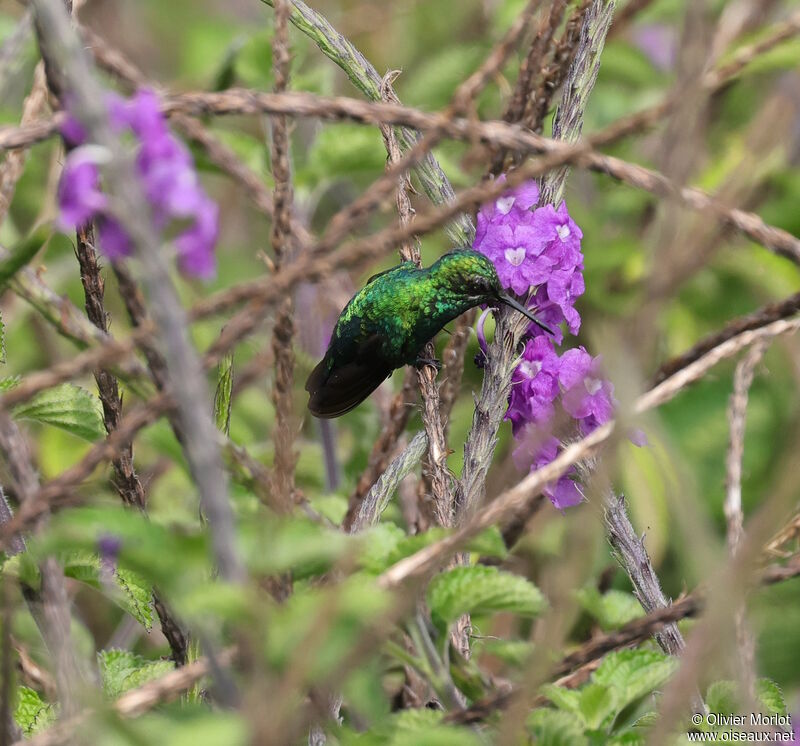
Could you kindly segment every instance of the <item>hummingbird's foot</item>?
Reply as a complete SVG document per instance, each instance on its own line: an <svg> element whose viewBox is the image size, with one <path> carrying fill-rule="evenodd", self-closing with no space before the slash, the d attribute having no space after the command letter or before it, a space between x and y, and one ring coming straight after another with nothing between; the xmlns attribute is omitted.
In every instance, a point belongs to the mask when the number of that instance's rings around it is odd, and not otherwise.
<svg viewBox="0 0 800 746"><path fill-rule="evenodd" d="M416 368L420 369L426 366L430 366L436 369L437 373L441 370L442 366L441 362L435 358L430 358L422 356L418 356L416 359L414 364Z"/></svg>

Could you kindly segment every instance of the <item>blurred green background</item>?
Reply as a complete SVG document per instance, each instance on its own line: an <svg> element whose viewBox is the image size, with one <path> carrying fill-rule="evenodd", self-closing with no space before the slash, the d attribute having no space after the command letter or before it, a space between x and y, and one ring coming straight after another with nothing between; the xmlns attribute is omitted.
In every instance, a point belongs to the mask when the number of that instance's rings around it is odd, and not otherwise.
<svg viewBox="0 0 800 746"><path fill-rule="evenodd" d="M624 342L673 259L658 251L667 214L653 197L596 174L576 171L569 179L566 196L570 211L583 230L587 292L578 305L584 321L578 342L604 358L620 399L628 402L644 387L660 363L735 317L798 290L799 268L730 232L710 232L709 218L676 213L686 246L695 236L708 251L708 261L689 269L657 306L645 355ZM622 447L617 484L629 496L637 529L647 534L647 544L669 595L674 596L706 580L707 560L725 557L725 523L722 511L728 429L726 414L734 364L727 362L646 420L649 448ZM682 136L697 139L689 179L709 191L747 181L740 193L745 205L778 227L800 234L800 72L800 40L795 38L766 55L709 103L705 128ZM89 1L80 18L131 58L165 91L212 90L233 86L271 90L271 9L256 0ZM361 49L378 71L401 70L394 87L403 103L429 110L444 108L456 86L480 63L523 5L522 0L408 0L402 3L321 0L313 5ZM796 460L800 428L800 349L795 338L777 340L758 369L750 395L744 456L743 497L746 516L779 490L789 511L800 499ZM657 0L608 42L583 129L588 134L624 115L661 99L677 79L671 48L679 43L689 2ZM333 213L362 192L384 169L385 153L378 129L301 119L292 130L297 210L314 231L322 230ZM186 302L268 271L260 254L270 254L268 222L248 202L240 190L195 151L208 189L221 206L218 279L206 286L175 277ZM317 424L305 415L299 442L298 486L319 506L340 515L381 426L376 406L369 403L335 423L341 479L332 492L327 491ZM758 592L753 604L761 672L796 694L800 685L800 579ZM166 524L196 514L194 497L174 438L162 421L147 430L137 445L137 464L152 476L151 513ZM6 292L2 306L6 332L6 375L25 374L76 352L19 299ZM54 212L54 181L61 152L53 141L35 146L0 236L0 244L14 245ZM235 400L230 435L268 463L271 457L272 405L268 374ZM292 30L292 89L359 97L343 73L298 31ZM267 121L258 117L228 117L206 123L270 184ZM57 235L36 258L35 265L52 287L82 308L83 298L70 238ZM30 426L43 476L52 477L80 458L89 445L57 429ZM30 35L20 59L0 74L1 122L16 124L36 58ZM471 340L463 387L450 427L451 468L458 473L481 372L471 363L478 346ZM485 173L485 164L464 144L445 143L435 152L456 189L473 184ZM662 150L664 127L611 147L611 153L648 166L671 167ZM478 109L483 118L499 118L521 59L517 53L481 96ZM335 290L320 300L322 317L332 318L366 276L395 262L384 255L357 276L331 278ZM299 345L295 411L305 414L304 380L320 351L313 335ZM559 551L561 516L554 510L530 550L545 555ZM503 428L494 491L518 476L508 470L509 430ZM0 41L11 33L21 11L16 2L0 1ZM237 349L237 368L268 345L268 336L262 333ZM126 328L125 315L110 279L107 300L114 331ZM421 242L426 263L449 247L441 231ZM195 326L197 345L208 346L220 329L220 318ZM763 36L763 26L732 42L733 49ZM724 11L725 1L706 3L712 23ZM298 314L298 324L312 328L318 323L316 313ZM105 472L96 473L92 488L107 494ZM605 549L596 559L598 573L611 562ZM113 620L91 622L111 633ZM800 5L787 1L776 18ZM627 581L617 572L614 585L625 589ZM372 218L372 229L389 219L384 215Z"/></svg>

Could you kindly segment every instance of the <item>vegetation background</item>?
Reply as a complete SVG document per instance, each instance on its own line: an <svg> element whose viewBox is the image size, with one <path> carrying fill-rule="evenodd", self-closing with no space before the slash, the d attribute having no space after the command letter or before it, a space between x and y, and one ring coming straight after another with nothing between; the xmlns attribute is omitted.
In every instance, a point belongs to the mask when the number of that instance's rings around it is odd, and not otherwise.
<svg viewBox="0 0 800 746"><path fill-rule="evenodd" d="M446 534L436 526L416 537L420 468L415 466L375 526L357 537L338 530L363 474L375 481L374 447L397 416L389 408L404 372L351 414L323 426L308 415L303 382L325 347L330 326L351 294L372 274L396 263L397 253L379 243L357 262L329 264L293 288L293 368L277 404L289 408L276 423L275 310L254 307L259 320L208 373L209 392L215 392L243 578L217 576L196 482L171 418L162 416L134 434L134 457L150 520L122 505L112 480L111 450L69 481L106 435L91 365L43 392L0 402L4 466L0 483L18 513L33 469L33 498L53 508L22 523L28 550L17 555L3 534L3 745L18 738L105 743L353 743L639 743L684 733L699 697L715 711L800 712L800 580L796 579L800 355L796 337L768 335L762 361L752 357L741 467L741 504L750 553L736 565L724 506L738 463L731 455L731 393L740 354L724 360L636 422L650 442L640 449L623 439L600 451L584 504L563 513L528 496L525 530L507 548L500 538L506 519L471 542L470 573L447 569L426 588L418 577L380 590L375 580L396 563ZM585 137L666 99L672 103L648 126L597 148L708 192L790 234L800 235L800 3L761 0L620 0L600 58L599 76L581 118ZM591 169L575 157L564 196L584 235L586 293L577 305L584 320L578 342L602 357L625 417L664 364L740 318L767 307L748 327L761 328L797 312L798 257L722 220L712 205L699 209ZM469 117L502 121L529 50L559 7L563 14L538 61L566 69L579 43L566 35L598 2L526 3L521 0L410 0L401 3L319 0L312 4L379 72L400 71L391 85L402 104L428 113L447 110L459 85L486 60L528 7L535 9L506 58L464 113ZM0 172L0 272L4 334L4 397L103 342L90 327L74 237L52 228L64 145L54 136L5 154ZM274 8L256 0L89 1L75 7L106 86L130 94L132 81L146 80L171 102L170 93L274 90ZM272 114L239 108L224 116L184 103L175 103L172 128L189 142L204 184L221 209L217 278L207 283L171 276L184 308L281 271L304 251L295 232L284 255L274 253ZM387 150L376 124L289 117L293 218L317 241L341 210L370 190L386 168ZM609 485L628 500L629 513L668 599L691 593L686 615L701 617L679 623L692 652L680 670L649 636L655 626L615 646L608 636L645 617L626 570L610 551L603 509ZM0 116L9 129L52 116L41 78L37 35L24 4L0 0ZM322 53L312 30L289 26L290 90L365 100L343 69ZM483 373L474 363L478 340L468 335L463 376L449 419L447 466L458 479ZM432 150L456 192L482 183L495 152L487 143L447 137ZM157 395L142 352L108 362L120 385L124 415ZM486 505L523 479L512 463L510 427L504 423L486 482ZM111 336L130 337L129 291L101 258ZM231 304L190 324L195 349L211 350L238 309ZM273 461L282 426L295 457L286 506ZM397 219L391 194L362 224L338 237L369 236ZM597 655L560 668L560 660L598 640L609 642L606 673L596 674ZM424 265L454 244L440 223L420 239ZM416 406L385 454L394 458L425 426ZM169 641L150 598L153 586L179 631ZM740 595L766 563L781 581L751 589L741 612ZM447 633L470 613L469 657ZM431 205L414 174L411 204L423 216ZM709 87L707 76L745 59L734 75ZM550 136L558 87L543 118L542 135ZM540 686L578 671L559 691ZM142 74L126 80L123 60ZM439 356L453 338L439 335Z"/></svg>

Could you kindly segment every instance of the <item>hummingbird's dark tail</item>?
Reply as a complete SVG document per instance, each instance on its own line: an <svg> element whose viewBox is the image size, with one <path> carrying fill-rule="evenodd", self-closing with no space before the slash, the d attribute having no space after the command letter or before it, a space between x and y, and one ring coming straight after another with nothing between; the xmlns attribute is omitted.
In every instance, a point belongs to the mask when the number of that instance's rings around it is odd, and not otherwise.
<svg viewBox="0 0 800 746"><path fill-rule="evenodd" d="M338 417L353 409L371 394L391 373L393 369L377 364L375 360L367 362L352 362L346 365L336 366L331 370L327 356L313 369L304 387L310 394L308 408L315 417L327 419Z"/></svg>

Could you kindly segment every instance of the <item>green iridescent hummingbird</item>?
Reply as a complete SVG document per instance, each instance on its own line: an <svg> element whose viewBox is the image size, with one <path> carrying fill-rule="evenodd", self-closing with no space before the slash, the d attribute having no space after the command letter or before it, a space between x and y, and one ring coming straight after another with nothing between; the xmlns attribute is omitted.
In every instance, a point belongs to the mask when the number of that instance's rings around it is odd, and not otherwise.
<svg viewBox="0 0 800 746"><path fill-rule="evenodd" d="M351 410L368 396L398 367L428 362L419 357L425 345L448 323L469 309L478 305L503 303L522 313L547 332L553 332L514 298L503 292L494 265L485 255L470 249L458 249L444 255L429 268L419 268L409 261L371 277L363 288L350 300L337 321L325 356L310 374L305 387L310 395L308 407L312 414L321 418L335 418Z"/></svg>

